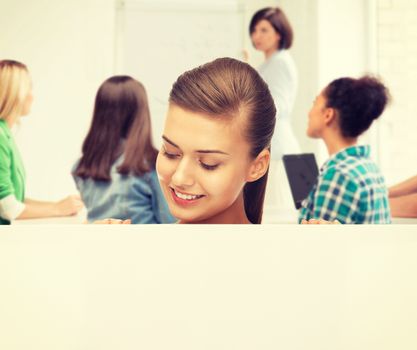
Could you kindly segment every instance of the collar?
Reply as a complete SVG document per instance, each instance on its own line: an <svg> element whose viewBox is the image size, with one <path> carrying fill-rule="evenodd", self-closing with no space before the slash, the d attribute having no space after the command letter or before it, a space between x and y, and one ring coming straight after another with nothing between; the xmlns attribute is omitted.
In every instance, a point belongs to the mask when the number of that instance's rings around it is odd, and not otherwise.
<svg viewBox="0 0 417 350"><path fill-rule="evenodd" d="M360 146L353 146L345 148L330 157L323 165L321 169L322 172L333 166L337 165L337 164L345 161L349 158L369 158L370 154L370 145L362 145Z"/></svg>

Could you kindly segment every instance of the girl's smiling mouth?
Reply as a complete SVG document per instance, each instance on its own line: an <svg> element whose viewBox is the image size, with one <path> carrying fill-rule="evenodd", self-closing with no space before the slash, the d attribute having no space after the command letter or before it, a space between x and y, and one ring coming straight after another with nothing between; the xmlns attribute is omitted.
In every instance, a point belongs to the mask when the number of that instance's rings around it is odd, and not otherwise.
<svg viewBox="0 0 417 350"><path fill-rule="evenodd" d="M174 201L176 203L180 205L190 205L196 203L197 201L206 196L202 195L190 194L181 192L171 187L170 188L171 194Z"/></svg>

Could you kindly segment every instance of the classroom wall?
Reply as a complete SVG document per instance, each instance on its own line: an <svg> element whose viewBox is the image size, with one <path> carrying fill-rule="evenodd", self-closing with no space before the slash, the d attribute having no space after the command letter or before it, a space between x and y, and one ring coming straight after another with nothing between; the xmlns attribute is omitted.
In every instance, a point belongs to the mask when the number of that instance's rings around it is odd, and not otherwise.
<svg viewBox="0 0 417 350"><path fill-rule="evenodd" d="M27 196L39 199L56 200L76 190L70 175L71 166L80 152L81 144L90 122L95 93L99 84L113 72L114 52L114 0L35 0L31 1L19 0L1 0L0 13L0 57L16 59L27 64L33 79L34 101L31 114L22 120L16 134L16 139L24 160L27 176Z"/></svg>
<svg viewBox="0 0 417 350"><path fill-rule="evenodd" d="M417 128L417 120L416 116L417 106L416 92L417 80L417 0L399 0L393 1L383 0L377 0L377 23L378 35L377 39L378 57L378 68L386 83L391 90L392 100L379 124L380 128L379 136L381 167L385 175L388 184L394 184L416 174L417 157L415 135Z"/></svg>

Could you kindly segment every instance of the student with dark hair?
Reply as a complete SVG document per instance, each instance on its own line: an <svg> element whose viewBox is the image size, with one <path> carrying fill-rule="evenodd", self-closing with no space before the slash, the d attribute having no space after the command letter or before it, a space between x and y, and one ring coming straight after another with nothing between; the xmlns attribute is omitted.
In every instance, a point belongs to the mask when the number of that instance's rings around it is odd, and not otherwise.
<svg viewBox="0 0 417 350"><path fill-rule="evenodd" d="M342 78L332 81L317 97L310 111L307 131L307 135L313 138L320 138L324 141L330 157L322 167L317 183L303 204L300 214L300 221L324 219L330 221L337 220L342 223L355 224L390 223L390 211L388 197L388 192L384 179L377 166L370 158L370 147L357 145L358 137L369 128L373 121L381 115L389 99L388 89L376 78L365 76L359 79L347 78Z"/></svg>
<svg viewBox="0 0 417 350"><path fill-rule="evenodd" d="M100 87L96 96L92 122L90 129L84 141L82 149L82 156L75 166L73 171L74 179L88 211L88 222L109 217L125 220L131 220L133 224L146 223L169 223L174 221L167 207L165 200L162 195L155 170L155 163L158 152L153 146L151 136L151 124L146 92L142 84L129 76L113 76L105 81Z"/></svg>
<svg viewBox="0 0 417 350"><path fill-rule="evenodd" d="M26 175L23 162L13 136L12 129L19 122L20 118L29 114L31 109L33 99L31 78L28 69L23 63L12 60L0 60L0 225L8 224L15 219L26 219L74 215L84 206L77 195L69 196L57 202L40 201L27 198L25 192Z"/></svg>
<svg viewBox="0 0 417 350"><path fill-rule="evenodd" d="M245 224L257 224L261 223L270 156L270 143L274 130L276 109L268 87L255 70L247 64L230 58L220 58L182 74L173 85L169 99L169 106L162 138L163 144L157 159L157 169L162 189L172 214L182 223Z"/></svg>
<svg viewBox="0 0 417 350"><path fill-rule="evenodd" d="M296 97L298 82L298 75L296 66L289 52L293 42L293 31L291 25L282 9L275 7L268 7L258 11L253 15L249 27L250 36L254 47L265 54L265 62L258 68L258 72L268 85L277 107L277 120L275 133L272 142L272 154L271 173L274 179L285 178L285 172L282 160L282 155L287 154L300 153L299 144L294 134L291 123L291 115ZM286 181L274 181L268 187L267 203L282 208L292 207L292 201L289 187Z"/></svg>

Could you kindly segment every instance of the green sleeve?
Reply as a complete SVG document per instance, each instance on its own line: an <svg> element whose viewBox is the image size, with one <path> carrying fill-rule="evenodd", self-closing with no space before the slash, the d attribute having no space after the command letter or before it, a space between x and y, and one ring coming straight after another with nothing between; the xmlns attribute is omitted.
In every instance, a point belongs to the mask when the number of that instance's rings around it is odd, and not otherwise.
<svg viewBox="0 0 417 350"><path fill-rule="evenodd" d="M11 176L11 150L8 144L6 137L0 133L0 200L11 194L14 194L14 189Z"/></svg>

